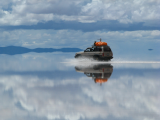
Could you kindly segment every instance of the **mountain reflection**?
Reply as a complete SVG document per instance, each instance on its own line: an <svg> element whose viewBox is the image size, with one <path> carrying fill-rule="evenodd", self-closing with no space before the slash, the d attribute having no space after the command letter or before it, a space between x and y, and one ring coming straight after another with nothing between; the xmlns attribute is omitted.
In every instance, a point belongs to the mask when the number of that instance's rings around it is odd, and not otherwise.
<svg viewBox="0 0 160 120"><path fill-rule="evenodd" d="M75 70L78 72L82 72L83 73L88 77L92 77L92 79L93 79L95 83L100 83L100 85L103 83L107 82L110 77L112 74L113 70L113 66L110 64L95 64L97 65L93 65L87 66L88 65L84 66L75 66Z"/></svg>

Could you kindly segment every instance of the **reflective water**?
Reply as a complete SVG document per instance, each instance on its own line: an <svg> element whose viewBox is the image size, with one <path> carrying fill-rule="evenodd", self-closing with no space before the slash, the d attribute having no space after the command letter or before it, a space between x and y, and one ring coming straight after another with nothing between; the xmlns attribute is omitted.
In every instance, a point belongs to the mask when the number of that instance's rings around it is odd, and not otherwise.
<svg viewBox="0 0 160 120"><path fill-rule="evenodd" d="M73 60L74 53L43 53L39 54L35 53L29 53L25 54L11 56L9 55L0 55L0 105L0 119L3 120L71 120L99 120L103 119L112 120L158 120L160 116L160 63L158 62L125 62L116 61L107 63L103 62L99 63L94 61L84 60Z"/></svg>

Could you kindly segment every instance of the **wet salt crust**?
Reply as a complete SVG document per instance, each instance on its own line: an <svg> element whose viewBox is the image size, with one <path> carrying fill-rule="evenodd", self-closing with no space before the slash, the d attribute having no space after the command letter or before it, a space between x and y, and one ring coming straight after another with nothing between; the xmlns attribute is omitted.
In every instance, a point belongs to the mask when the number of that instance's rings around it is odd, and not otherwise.
<svg viewBox="0 0 160 120"><path fill-rule="evenodd" d="M146 63L143 61L139 62L135 61L113 61L106 63L102 62L90 61L89 60L84 62L80 60L77 61L73 59L73 54L67 54L44 53L40 54L34 53L27 53L29 54L15 55L17 56L0 55L0 100L2 104L0 104L0 117L4 120L14 120L21 119L34 120L32 119L47 120L54 119L59 120L63 119L70 120L78 120L82 119L89 120L95 119L120 120L138 120L149 119L157 120L160 116L159 99L160 101L160 79L160 65L158 61L150 61ZM95 78L108 79L104 83L95 82ZM105 78L102 78L103 74Z"/></svg>

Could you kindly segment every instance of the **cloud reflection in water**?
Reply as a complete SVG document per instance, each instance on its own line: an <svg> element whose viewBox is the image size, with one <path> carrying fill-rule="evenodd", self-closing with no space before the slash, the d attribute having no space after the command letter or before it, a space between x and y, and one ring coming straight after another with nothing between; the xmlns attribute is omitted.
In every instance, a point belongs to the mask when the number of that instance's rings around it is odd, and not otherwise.
<svg viewBox="0 0 160 120"><path fill-rule="evenodd" d="M129 66L124 69L122 65L117 67L115 64L109 65L106 70L114 68L111 76L108 76L108 81L104 83L100 86L94 83L92 79L83 74L75 72L72 66L67 69L65 64L61 64L60 68L65 68L64 70L58 69L50 69L50 66L47 72L53 72L53 75L49 74L43 74L42 78L42 73L47 71L47 66L43 71L43 67L39 67L39 70L35 68L30 70L35 73L33 74L25 73L31 69L24 65L24 71L20 72L9 71L1 72L0 75L0 101L2 101L0 107L0 115L3 120L7 120L28 119L64 119L68 120L89 119L114 119L112 120L133 119L139 120L146 119L150 119L157 120L160 116L160 102L159 104L160 96L160 85L159 76L160 68L145 67L146 63L143 68L137 68ZM96 67L91 65L89 67L85 66L85 70L92 68L99 70L102 67L96 64ZM39 59L39 63L41 63L42 59ZM55 74L57 70L58 70L59 74ZM89 73L96 72L90 71ZM58 64L56 61L54 64ZM61 77L64 75L66 77ZM21 62L23 63L23 59Z"/></svg>

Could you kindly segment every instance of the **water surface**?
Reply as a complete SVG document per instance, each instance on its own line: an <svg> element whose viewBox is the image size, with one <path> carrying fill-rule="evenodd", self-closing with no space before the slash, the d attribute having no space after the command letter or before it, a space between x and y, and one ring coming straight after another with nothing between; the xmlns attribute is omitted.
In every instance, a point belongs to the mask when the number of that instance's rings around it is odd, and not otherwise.
<svg viewBox="0 0 160 120"><path fill-rule="evenodd" d="M110 120L158 120L160 117L160 73L160 63L157 61L152 61L148 62L144 61L135 62L119 61L114 60L111 62L99 62L88 60L74 60L74 53L68 53L56 52L54 53L30 53L11 56L9 55L0 55L0 102L1 100L0 109L0 116L2 120L68 120L101 120L105 119Z"/></svg>

